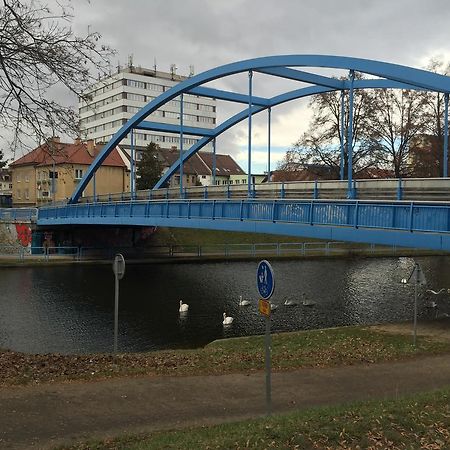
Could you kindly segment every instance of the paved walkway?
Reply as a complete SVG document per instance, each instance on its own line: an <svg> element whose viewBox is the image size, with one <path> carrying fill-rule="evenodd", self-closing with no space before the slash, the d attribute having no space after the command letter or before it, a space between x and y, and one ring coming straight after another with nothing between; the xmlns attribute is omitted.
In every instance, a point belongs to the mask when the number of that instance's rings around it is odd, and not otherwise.
<svg viewBox="0 0 450 450"><path fill-rule="evenodd" d="M87 383L79 382L8 388L0 388L0 449L46 449L65 444L70 444L91 438L105 438L125 433L147 431L217 423L261 416L265 414L265 396L264 373L215 376L179 377L143 377L114 379ZM326 369L305 369L273 374L273 408L275 412L285 412L318 405L329 405L373 398L394 398L399 395L438 388L450 385L450 356L444 355L399 362L341 367Z"/></svg>

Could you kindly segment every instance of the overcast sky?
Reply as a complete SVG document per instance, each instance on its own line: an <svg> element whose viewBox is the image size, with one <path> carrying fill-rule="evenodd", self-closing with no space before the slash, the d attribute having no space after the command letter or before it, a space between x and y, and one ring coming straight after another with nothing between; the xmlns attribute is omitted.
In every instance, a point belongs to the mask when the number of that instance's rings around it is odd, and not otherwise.
<svg viewBox="0 0 450 450"><path fill-rule="evenodd" d="M168 71L171 63L175 63L180 74L188 74L190 65L194 65L196 73L230 62L261 56L281 54L329 54L359 57L397 63L422 68L432 56L439 56L446 61L450 55L450 2L446 0L377 0L373 1L325 0L132 0L73 0L75 32L84 33L88 27L101 33L103 41L118 51L113 67L119 62L123 65L132 54L135 66L153 67L155 59L159 70ZM278 151L273 160L280 157L299 137L308 124L307 101L298 101L273 111L273 133L272 142ZM220 140L218 151L232 154L245 169L247 137L245 125L231 130ZM255 160L257 170L265 170L266 127L265 116L255 120ZM260 79L255 75L255 89L259 95L273 95L274 88L266 78ZM230 80L228 86L245 93L246 83L244 78ZM229 111L219 104L218 119L229 115Z"/></svg>

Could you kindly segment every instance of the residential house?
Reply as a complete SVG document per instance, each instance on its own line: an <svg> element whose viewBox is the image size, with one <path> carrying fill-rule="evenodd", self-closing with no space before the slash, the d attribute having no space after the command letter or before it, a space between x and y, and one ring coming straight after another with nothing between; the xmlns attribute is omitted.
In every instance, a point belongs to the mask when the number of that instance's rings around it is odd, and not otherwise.
<svg viewBox="0 0 450 450"><path fill-rule="evenodd" d="M102 147L94 144L93 140L83 142L78 139L71 143L62 143L59 138L53 138L45 144L41 145L27 154L10 164L12 176L12 201L14 206L24 206L41 205L51 201L60 201L69 198L75 188L86 172L89 166L100 151ZM127 191L129 190L129 174L123 153L117 147L107 157L95 174L95 189L97 195ZM82 195L90 196L94 195L94 179L91 179Z"/></svg>
<svg viewBox="0 0 450 450"><path fill-rule="evenodd" d="M8 169L0 169L0 207L11 206L12 192L12 188L11 171Z"/></svg>
<svg viewBox="0 0 450 450"><path fill-rule="evenodd" d="M213 177L214 157L212 153L202 151L196 153L188 160L183 163L183 187L202 186L208 186L213 184ZM247 177L244 171L234 160L230 155L216 154L215 161L215 170L216 174L215 181L215 185L220 185L233 184L233 177L246 184ZM163 167L163 174L179 159L180 154L177 148L173 147L170 149L158 148L158 157ZM180 185L180 176L178 170L169 180L168 187L175 187Z"/></svg>

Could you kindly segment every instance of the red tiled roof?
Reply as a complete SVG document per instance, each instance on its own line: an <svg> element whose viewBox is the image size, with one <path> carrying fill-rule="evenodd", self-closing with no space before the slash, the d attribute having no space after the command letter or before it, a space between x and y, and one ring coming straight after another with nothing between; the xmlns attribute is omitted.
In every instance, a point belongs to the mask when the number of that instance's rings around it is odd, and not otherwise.
<svg viewBox="0 0 450 450"><path fill-rule="evenodd" d="M61 143L43 144L22 157L11 163L9 167L14 167L27 165L40 166L46 166L54 164L69 164L90 165L101 150L102 146L95 146L91 156L88 151L88 147L86 143ZM105 166L127 167L126 166L116 148L106 158L101 165Z"/></svg>
<svg viewBox="0 0 450 450"><path fill-rule="evenodd" d="M216 154L216 175L228 176L231 175L241 175L246 173L242 169L234 160L230 155L222 154ZM199 155L207 166L209 167L210 171L212 171L213 161L213 154L208 152L201 152Z"/></svg>

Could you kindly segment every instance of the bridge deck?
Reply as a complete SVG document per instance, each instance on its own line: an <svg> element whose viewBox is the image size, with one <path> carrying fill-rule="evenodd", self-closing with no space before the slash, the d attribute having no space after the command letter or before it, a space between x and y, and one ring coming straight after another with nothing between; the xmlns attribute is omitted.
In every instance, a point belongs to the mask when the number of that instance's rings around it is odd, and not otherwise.
<svg viewBox="0 0 450 450"><path fill-rule="evenodd" d="M426 202L346 200L244 199L168 199L164 200L142 200L75 204L56 207L39 208L37 225L59 226L64 225L87 224L183 227L192 228L255 232L357 242L362 242L450 251L450 207L449 203Z"/></svg>

